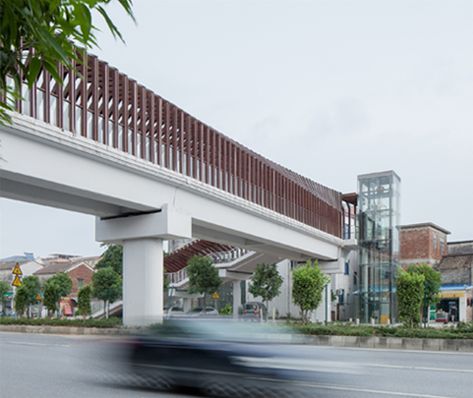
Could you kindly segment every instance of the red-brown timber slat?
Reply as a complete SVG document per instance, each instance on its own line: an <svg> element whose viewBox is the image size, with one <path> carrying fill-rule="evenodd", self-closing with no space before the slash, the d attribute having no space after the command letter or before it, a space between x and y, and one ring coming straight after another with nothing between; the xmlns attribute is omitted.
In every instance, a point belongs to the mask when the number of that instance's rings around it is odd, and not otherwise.
<svg viewBox="0 0 473 398"><path fill-rule="evenodd" d="M110 90L110 83L109 68L108 64L103 64L103 72L101 85L102 87L103 99L102 108L103 122L102 120L103 126L103 140L104 144L109 145L109 112Z"/></svg>
<svg viewBox="0 0 473 398"><path fill-rule="evenodd" d="M113 124L113 147L118 148L120 144L119 143L119 110L118 112L119 106L119 74L118 70L114 69L112 71L112 85L113 99L112 97L113 105L112 103L113 109L113 116L112 120Z"/></svg>
<svg viewBox="0 0 473 398"><path fill-rule="evenodd" d="M56 113L56 125L61 129L63 129L64 125L63 124L63 117L64 95L64 89L63 85L57 82L56 81L57 90ZM64 80L65 76L64 67L61 63L59 66L58 64L58 73L60 77Z"/></svg>
<svg viewBox="0 0 473 398"><path fill-rule="evenodd" d="M155 105L155 96L152 92L148 92L147 94L149 98L149 113L150 111L149 119L149 135L150 149L149 147L150 155L150 160L152 163L156 163L156 132L157 128L156 124Z"/></svg>
<svg viewBox="0 0 473 398"><path fill-rule="evenodd" d="M88 103L88 89L87 85L88 75L88 58L85 52L81 61L82 62L81 69L81 84L80 88L81 92L80 94L81 98L81 135L86 138L88 135L87 128L88 130L88 114L87 116L88 110L87 111Z"/></svg>
<svg viewBox="0 0 473 398"><path fill-rule="evenodd" d="M156 105L157 117L157 121L156 144L157 148L156 152L157 162L158 166L163 164L162 155L162 150L163 116L163 106L162 102L163 102L161 97L159 97L158 96Z"/></svg>
<svg viewBox="0 0 473 398"><path fill-rule="evenodd" d="M45 69L43 72L43 93L44 97L43 104L44 104L43 109L43 118L44 122L49 123L50 121L50 74Z"/></svg>

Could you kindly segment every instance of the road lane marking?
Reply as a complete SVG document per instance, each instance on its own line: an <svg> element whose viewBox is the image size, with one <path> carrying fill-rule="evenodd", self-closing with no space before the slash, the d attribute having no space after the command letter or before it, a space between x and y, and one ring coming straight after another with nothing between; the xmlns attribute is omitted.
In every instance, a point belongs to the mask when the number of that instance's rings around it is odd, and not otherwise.
<svg viewBox="0 0 473 398"><path fill-rule="evenodd" d="M392 391L361 388L353 387L349 386L335 385L304 383L302 386L331 390L367 393L371 394L396 396L418 398L456 398L452 397L435 395L416 393L411 393Z"/></svg>
<svg viewBox="0 0 473 398"><path fill-rule="evenodd" d="M28 346L47 347L60 347L67 348L71 346L66 344L44 343L27 342L17 341L2 341L2 343L10 345L21 345Z"/></svg>
<svg viewBox="0 0 473 398"><path fill-rule="evenodd" d="M378 364L370 363L366 364L360 363L361 366L375 367L390 368L395 369L418 370L429 371L448 372L469 373L473 373L473 369L450 368L442 368L430 367L416 366L396 365L382 364Z"/></svg>
<svg viewBox="0 0 473 398"><path fill-rule="evenodd" d="M334 346L314 346L313 347L329 349L337 349L351 351L361 351L382 352L403 353L426 354L452 355L473 356L473 352L452 351L418 350L399 349L391 348L370 348L356 347Z"/></svg>

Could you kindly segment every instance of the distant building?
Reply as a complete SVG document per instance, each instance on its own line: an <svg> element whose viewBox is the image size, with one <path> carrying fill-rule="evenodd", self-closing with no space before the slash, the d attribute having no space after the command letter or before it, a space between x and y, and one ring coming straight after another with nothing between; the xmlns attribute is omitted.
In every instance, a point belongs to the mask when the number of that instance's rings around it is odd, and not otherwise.
<svg viewBox="0 0 473 398"><path fill-rule="evenodd" d="M400 226L400 252L399 261L401 266L407 266L413 264L419 264L423 263L433 265L437 264L448 252L447 245L447 237L451 232L431 222Z"/></svg>
<svg viewBox="0 0 473 398"><path fill-rule="evenodd" d="M473 321L473 241L464 241L460 242L448 242L448 252L435 267L441 274L442 280L442 285L440 294L441 298L440 302L437 307L439 311L443 312L447 316L447 320L455 322L462 321L462 322Z"/></svg>
<svg viewBox="0 0 473 398"><path fill-rule="evenodd" d="M94 257L87 257L79 258L75 257L69 258L61 258L59 257L49 258L44 267L35 272L34 275L36 276L43 282L57 274L63 272L67 274L71 278L72 284L71 294L61 302L61 308L64 315L73 315L77 302L77 296L80 289L85 286L91 283L95 265L101 257L96 256Z"/></svg>

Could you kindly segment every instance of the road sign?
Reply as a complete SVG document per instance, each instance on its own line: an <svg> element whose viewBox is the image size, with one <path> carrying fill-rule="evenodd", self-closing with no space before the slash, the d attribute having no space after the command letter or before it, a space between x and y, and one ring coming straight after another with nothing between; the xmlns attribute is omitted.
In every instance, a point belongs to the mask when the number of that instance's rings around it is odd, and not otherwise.
<svg viewBox="0 0 473 398"><path fill-rule="evenodd" d="M17 275L16 274L12 283L12 286L16 287L20 287L22 284L22 282L19 276Z"/></svg>
<svg viewBox="0 0 473 398"><path fill-rule="evenodd" d="M211 299L217 300L221 297L220 296L218 292L214 292L211 297L213 298Z"/></svg>
<svg viewBox="0 0 473 398"><path fill-rule="evenodd" d="M19 263L16 263L13 269L12 270L12 274L18 276L22 276L23 274L21 269Z"/></svg>

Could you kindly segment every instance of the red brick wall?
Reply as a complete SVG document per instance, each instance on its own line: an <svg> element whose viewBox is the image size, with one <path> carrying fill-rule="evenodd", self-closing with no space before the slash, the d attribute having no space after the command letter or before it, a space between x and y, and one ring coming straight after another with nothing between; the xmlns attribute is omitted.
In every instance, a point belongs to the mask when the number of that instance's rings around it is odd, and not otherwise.
<svg viewBox="0 0 473 398"><path fill-rule="evenodd" d="M443 233L429 227L422 227L402 230L401 228L400 235L400 260L430 259L430 260L435 262L441 260L442 256L447 254L446 235ZM436 244L434 249L433 238L435 234L436 238ZM443 245L440 243L443 239Z"/></svg>
<svg viewBox="0 0 473 398"><path fill-rule="evenodd" d="M94 272L88 267L86 265L82 264L68 272L68 274L72 281L72 288L71 295L77 295L78 291L78 279L84 279L83 286L85 286L91 283L92 277Z"/></svg>

